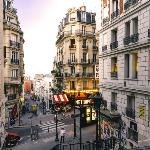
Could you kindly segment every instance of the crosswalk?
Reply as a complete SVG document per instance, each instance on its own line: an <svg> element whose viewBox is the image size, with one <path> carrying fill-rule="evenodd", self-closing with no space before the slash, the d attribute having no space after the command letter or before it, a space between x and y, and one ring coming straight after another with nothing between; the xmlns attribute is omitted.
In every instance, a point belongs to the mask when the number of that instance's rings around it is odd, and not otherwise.
<svg viewBox="0 0 150 150"><path fill-rule="evenodd" d="M49 132L50 133L55 132L56 128L56 123L53 121L49 121L39 124L38 125L42 132L48 133ZM58 120L57 127L58 131L60 128L68 126L69 125L65 125L63 122L59 121Z"/></svg>

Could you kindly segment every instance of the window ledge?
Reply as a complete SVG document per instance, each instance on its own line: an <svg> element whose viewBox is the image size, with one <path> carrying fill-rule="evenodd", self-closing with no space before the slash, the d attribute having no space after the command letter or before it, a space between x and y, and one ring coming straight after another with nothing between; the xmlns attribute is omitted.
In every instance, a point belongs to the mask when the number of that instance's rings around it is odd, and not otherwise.
<svg viewBox="0 0 150 150"><path fill-rule="evenodd" d="M126 78L125 78L123 79L126 80L138 81L137 77L136 79Z"/></svg>

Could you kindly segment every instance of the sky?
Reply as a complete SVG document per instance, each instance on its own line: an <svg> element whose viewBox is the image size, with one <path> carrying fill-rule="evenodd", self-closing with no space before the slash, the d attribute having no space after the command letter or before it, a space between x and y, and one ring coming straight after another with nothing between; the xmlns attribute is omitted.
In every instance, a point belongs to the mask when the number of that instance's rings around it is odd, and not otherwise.
<svg viewBox="0 0 150 150"><path fill-rule="evenodd" d="M38 73L46 74L50 73L53 68L53 64L54 58L56 55L56 45L55 47L56 38L58 31L58 26L60 22L67 12L68 9L74 7L78 8L84 4L87 8L87 12L88 11L96 12L96 20L98 20L100 12L100 0L14 0L13 5L17 10L17 13L21 28L24 33L24 41L25 39L24 48L24 56L25 70L25 74L31 76L29 77L33 78L35 74L40 74Z"/></svg>

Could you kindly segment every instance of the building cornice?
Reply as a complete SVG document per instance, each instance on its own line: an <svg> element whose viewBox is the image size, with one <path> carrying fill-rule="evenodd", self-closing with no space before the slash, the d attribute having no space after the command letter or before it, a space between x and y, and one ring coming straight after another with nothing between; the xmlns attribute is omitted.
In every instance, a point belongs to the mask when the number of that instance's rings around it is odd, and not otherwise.
<svg viewBox="0 0 150 150"><path fill-rule="evenodd" d="M126 46L120 49L118 49L118 48L107 52L107 51L102 53L102 54L99 55L99 58L101 58L113 55L121 53L129 52L140 49L140 51L142 47L143 48L150 47L150 40L148 40L150 39L146 40L142 43L138 43Z"/></svg>
<svg viewBox="0 0 150 150"><path fill-rule="evenodd" d="M124 87L118 84L114 84L116 85L110 83L106 84L102 84L104 83L100 84L100 88L110 89L115 90L127 92L136 93L145 95L149 96L150 99L150 88L147 88L141 87L142 88L138 87L127 87L129 86Z"/></svg>

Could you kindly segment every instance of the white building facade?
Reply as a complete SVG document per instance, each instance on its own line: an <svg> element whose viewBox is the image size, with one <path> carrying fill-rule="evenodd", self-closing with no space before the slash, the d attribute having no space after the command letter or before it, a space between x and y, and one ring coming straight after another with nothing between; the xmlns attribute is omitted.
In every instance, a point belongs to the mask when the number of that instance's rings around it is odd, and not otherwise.
<svg viewBox="0 0 150 150"><path fill-rule="evenodd" d="M133 0L129 1L117 0L102 0L101 3L101 20L102 20L100 32L100 42L99 49L100 47L99 64L100 88L104 98L107 102L107 108L111 110L114 105L117 105L117 111L122 114L122 118L126 124L126 130L127 146L132 147L150 145L150 0Z"/></svg>

